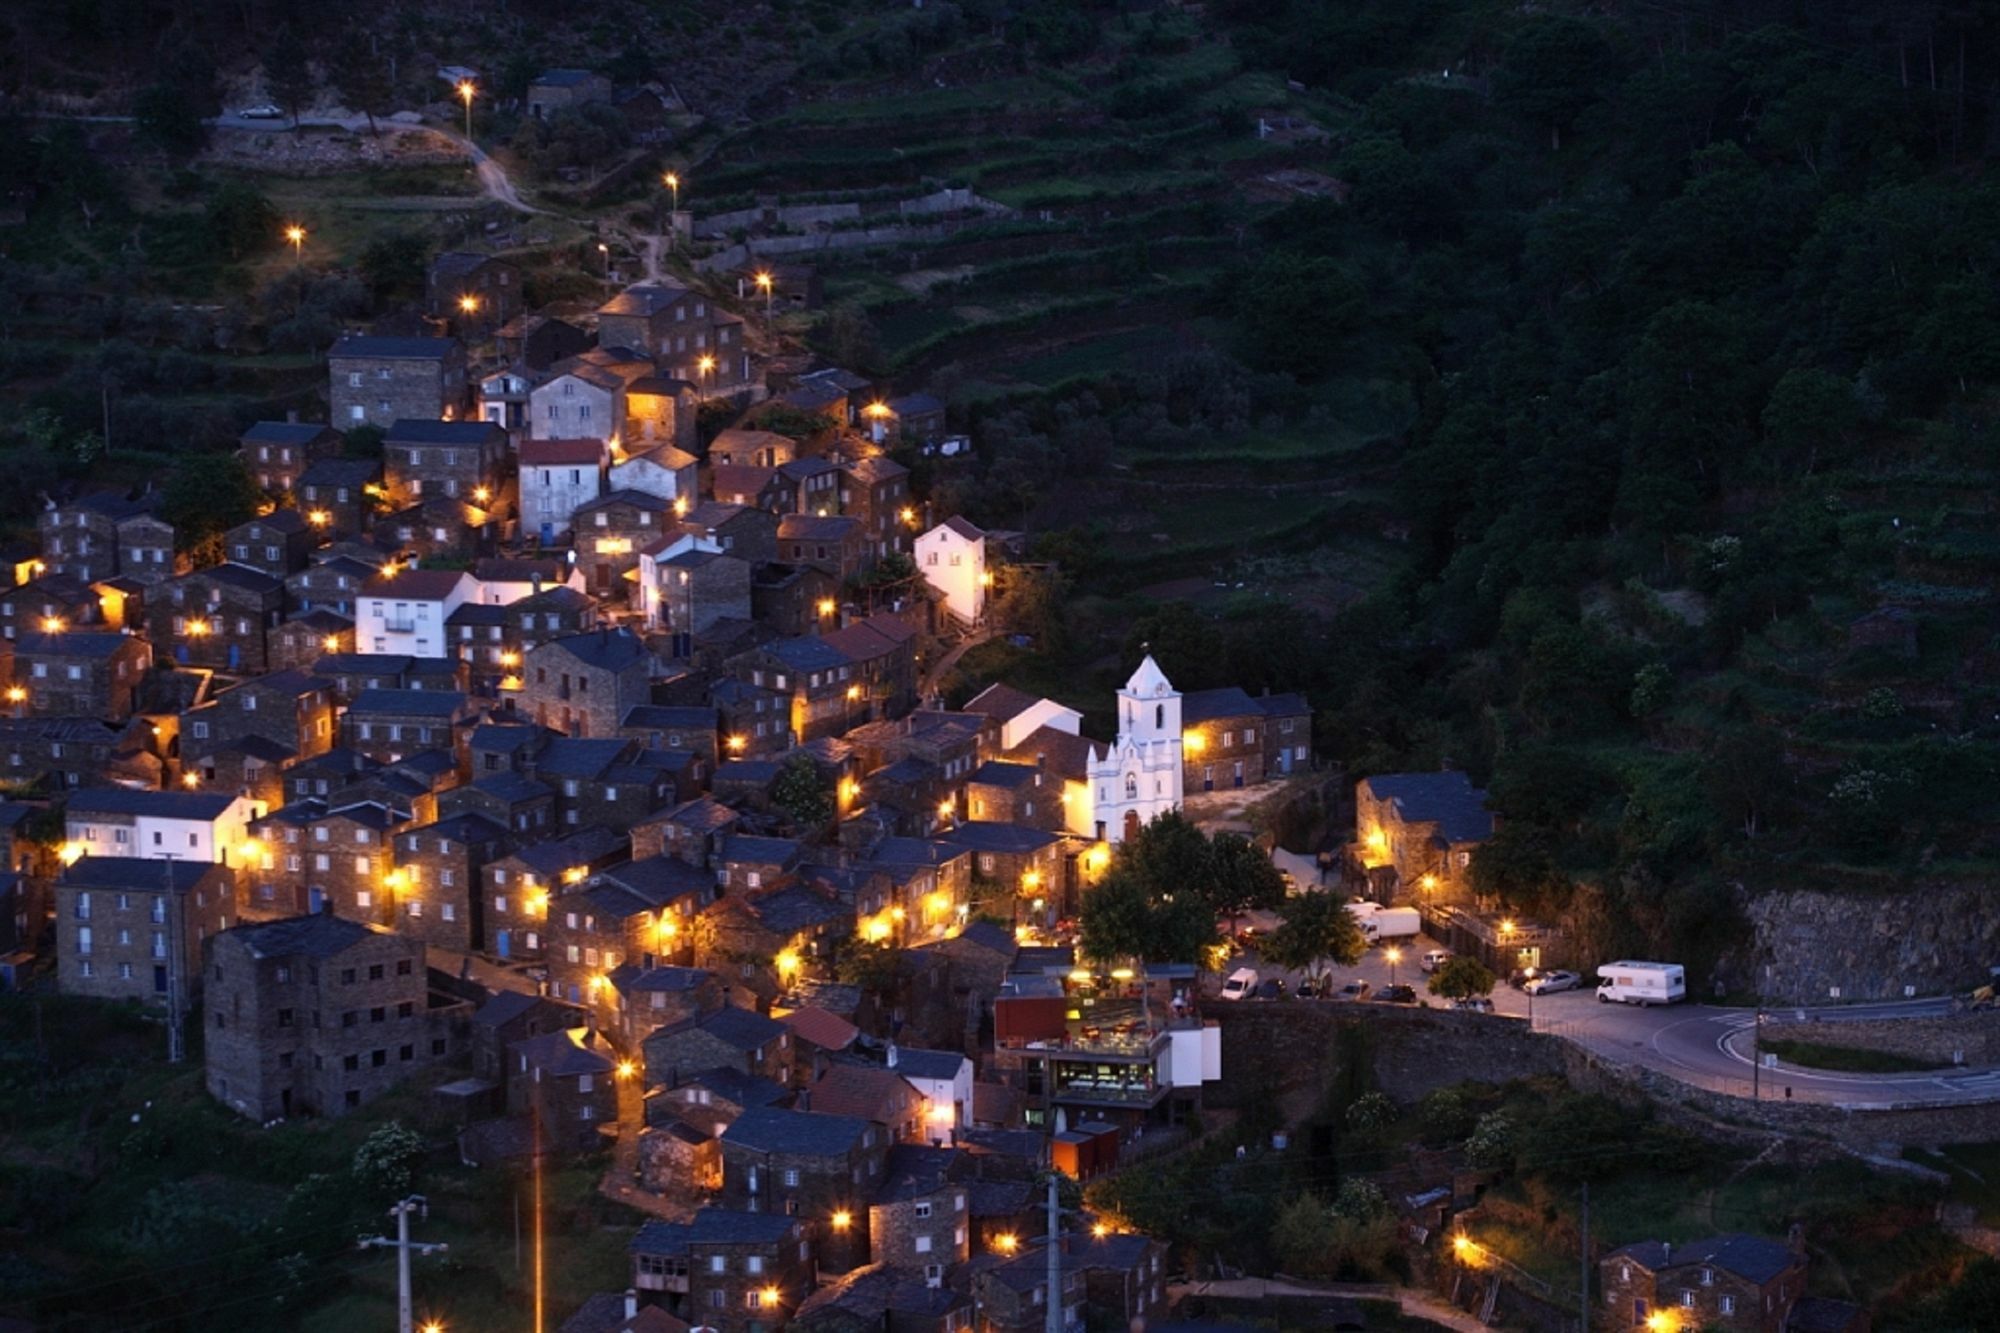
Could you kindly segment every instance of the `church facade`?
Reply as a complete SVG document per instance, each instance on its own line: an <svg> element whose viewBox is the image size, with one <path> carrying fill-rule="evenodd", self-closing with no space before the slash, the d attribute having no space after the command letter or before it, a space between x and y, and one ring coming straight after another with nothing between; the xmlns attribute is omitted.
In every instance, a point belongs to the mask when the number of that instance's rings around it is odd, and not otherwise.
<svg viewBox="0 0 2000 1333"><path fill-rule="evenodd" d="M1181 808L1184 792L1182 697L1149 654L1118 694L1119 730L1115 742L1102 752L1093 744L1086 773L1087 810L1079 820L1075 801L1071 804L1074 832L1115 843L1124 841L1157 815Z"/></svg>

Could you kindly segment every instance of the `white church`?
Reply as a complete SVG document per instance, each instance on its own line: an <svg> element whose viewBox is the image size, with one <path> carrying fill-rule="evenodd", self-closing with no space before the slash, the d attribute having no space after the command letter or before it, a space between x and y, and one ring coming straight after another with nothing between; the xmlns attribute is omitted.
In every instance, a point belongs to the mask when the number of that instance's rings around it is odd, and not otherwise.
<svg viewBox="0 0 2000 1333"><path fill-rule="evenodd" d="M1149 653L1118 694L1119 730L1115 743L1101 752L1093 744L1086 775L1087 802L1072 801L1072 824L1083 822L1084 826L1073 831L1121 843L1159 814L1181 809L1183 794L1183 754L1182 699ZM1074 818L1077 804L1088 807L1082 822Z"/></svg>

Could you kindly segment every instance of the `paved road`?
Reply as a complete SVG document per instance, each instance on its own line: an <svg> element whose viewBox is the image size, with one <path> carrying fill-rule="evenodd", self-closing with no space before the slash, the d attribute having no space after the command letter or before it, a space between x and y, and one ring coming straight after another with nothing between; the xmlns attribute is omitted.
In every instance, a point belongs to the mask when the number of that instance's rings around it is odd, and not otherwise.
<svg viewBox="0 0 2000 1333"><path fill-rule="evenodd" d="M1639 1065L1699 1088L1732 1096L1876 1109L1893 1105L2000 1100L2000 1069L1975 1069L1903 1074L1849 1074L1785 1066L1757 1070L1750 1056L1750 1031L1757 1020L1749 1010L1686 1004L1654 1008L1598 1003L1592 991L1582 990L1535 998L1503 985L1492 995L1497 1016L1533 1022L1536 1030L1563 1038L1609 1059ZM1354 967L1333 969L1335 981L1365 980L1378 992L1393 977L1424 995L1426 978L1417 965L1424 952L1441 946L1426 937L1400 941L1402 962L1392 968L1383 949L1373 949ZM1767 1010L1768 1015L1835 1021L1928 1017L1952 1011L1950 998ZM1257 966L1262 976L1280 975L1296 991L1300 974L1264 966L1252 952L1234 955L1213 984L1238 966Z"/></svg>
<svg viewBox="0 0 2000 1333"><path fill-rule="evenodd" d="M1288 1279L1241 1278L1169 1285L1169 1302L1176 1303L1188 1296L1257 1301L1272 1297L1331 1297L1394 1301L1404 1315L1419 1317L1458 1333L1489 1333L1489 1329L1474 1316L1423 1290L1384 1284L1306 1282Z"/></svg>

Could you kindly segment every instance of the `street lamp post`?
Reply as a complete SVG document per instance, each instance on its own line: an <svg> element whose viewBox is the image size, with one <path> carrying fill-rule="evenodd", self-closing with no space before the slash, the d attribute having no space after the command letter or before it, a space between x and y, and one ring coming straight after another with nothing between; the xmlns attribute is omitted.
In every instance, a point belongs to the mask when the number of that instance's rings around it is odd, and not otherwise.
<svg viewBox="0 0 2000 1333"><path fill-rule="evenodd" d="M596 245L601 257L601 268L604 275L608 277L608 245L601 242Z"/></svg>
<svg viewBox="0 0 2000 1333"><path fill-rule="evenodd" d="M1393 946L1385 950L1384 956L1389 966L1389 983L1392 990L1396 984L1396 968L1401 959L1401 949Z"/></svg>
<svg viewBox="0 0 2000 1333"><path fill-rule="evenodd" d="M767 320L771 313L773 301L774 287L774 275L768 271L760 271L755 276L755 283L762 290L765 300Z"/></svg>
<svg viewBox="0 0 2000 1333"><path fill-rule="evenodd" d="M465 114L465 136L470 144L472 137L471 112L476 89L472 81L468 79L459 82L456 86L456 91L464 104Z"/></svg>
<svg viewBox="0 0 2000 1333"><path fill-rule="evenodd" d="M667 172L662 179L671 192L671 209L672 213L678 213L678 193L680 186L680 179L676 172Z"/></svg>
<svg viewBox="0 0 2000 1333"><path fill-rule="evenodd" d="M285 227L283 234L285 239L293 245L295 253L295 264L302 262L302 244L307 235L307 230L300 224L290 224Z"/></svg>

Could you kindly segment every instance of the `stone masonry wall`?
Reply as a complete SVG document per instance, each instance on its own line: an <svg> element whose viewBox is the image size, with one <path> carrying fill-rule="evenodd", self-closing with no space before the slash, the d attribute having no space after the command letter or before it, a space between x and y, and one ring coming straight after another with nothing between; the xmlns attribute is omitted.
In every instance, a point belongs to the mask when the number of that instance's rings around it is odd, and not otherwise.
<svg viewBox="0 0 2000 1333"><path fill-rule="evenodd" d="M1977 1066L2000 1064L2000 1010L1989 1009L1947 1016L1891 1020L1835 1021L1797 1021L1767 1016L1762 1032L1765 1041L1798 1041L1850 1049L1888 1052L1942 1065L1961 1063Z"/></svg>
<svg viewBox="0 0 2000 1333"><path fill-rule="evenodd" d="M1878 896L1807 891L1771 892L1748 897L1743 909L1754 929L1754 952L1730 957L1718 968L1717 979L1732 990L1760 992L1768 1003L1800 1004L1904 998L1906 986L1919 995L1968 990L1987 983L1989 966L2000 962L2000 898L1982 887L1911 882L1899 894Z"/></svg>

